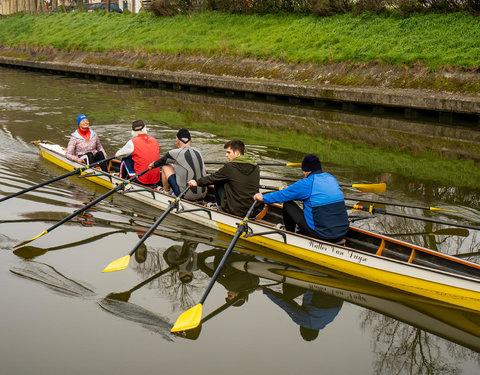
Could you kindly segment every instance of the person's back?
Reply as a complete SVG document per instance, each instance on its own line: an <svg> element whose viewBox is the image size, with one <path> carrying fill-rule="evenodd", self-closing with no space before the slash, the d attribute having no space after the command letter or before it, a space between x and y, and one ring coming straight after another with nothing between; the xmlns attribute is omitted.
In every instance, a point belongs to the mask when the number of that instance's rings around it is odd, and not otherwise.
<svg viewBox="0 0 480 375"><path fill-rule="evenodd" d="M201 153L197 148L190 146L186 146L169 151L165 156L166 157L174 162L174 169L179 190L182 191L187 187L188 181L192 179L196 180L206 175L205 165ZM205 196L207 188L205 187L191 187L189 191L185 195L185 199L192 200L200 200Z"/></svg>
<svg viewBox="0 0 480 375"><path fill-rule="evenodd" d="M189 181L189 186L206 186L211 184L215 184L216 197L217 203L223 211L242 217L248 212L252 202L252 196L258 191L259 187L260 173L259 168L253 157L244 155L245 147L244 143L240 140L235 139L228 142L224 145L226 152L226 156L229 162L213 174L194 180Z"/></svg>
<svg viewBox="0 0 480 375"><path fill-rule="evenodd" d="M335 177L322 171L321 163L316 155L310 154L305 156L302 162L302 170L305 177L284 189L264 195L260 193L256 194L253 198L268 204L283 202L283 218L286 230L295 231L297 225L299 233L331 242L341 241L344 235L349 231L349 221L342 192ZM303 201L303 210L293 201Z"/></svg>
<svg viewBox="0 0 480 375"><path fill-rule="evenodd" d="M122 158L122 163L121 170L123 179L124 178L128 177L123 174L124 169L129 178L149 168L150 163L156 160L160 157L160 147L156 139L147 134L147 129L142 120L137 120L132 123L132 134L133 138L126 143L114 156ZM142 184L147 185L156 185L160 179L160 172L158 169L154 169L141 176L137 181Z"/></svg>
<svg viewBox="0 0 480 375"><path fill-rule="evenodd" d="M311 173L306 179L308 188L311 192L310 197L304 201L304 215L307 223L311 223L320 238L329 239L338 239L345 235L349 227L348 213L347 215L343 194L336 180L332 175L321 171Z"/></svg>

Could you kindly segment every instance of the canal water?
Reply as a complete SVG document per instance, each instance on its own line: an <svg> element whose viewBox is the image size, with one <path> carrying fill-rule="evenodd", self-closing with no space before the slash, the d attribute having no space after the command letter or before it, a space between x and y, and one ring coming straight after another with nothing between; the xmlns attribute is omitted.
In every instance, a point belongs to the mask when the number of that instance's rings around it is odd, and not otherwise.
<svg viewBox="0 0 480 375"><path fill-rule="evenodd" d="M128 253L158 216L158 211L121 195L109 197L87 212L14 252L13 246L40 233L106 190L80 178L71 177L1 203L0 218L0 296L1 302L0 357L3 374L130 374L134 373L201 374L283 374L304 373L345 374L478 374L480 369L480 315L354 279L298 260L281 257L263 248L241 242L203 305L202 330L188 337L173 336L168 331L181 313L198 303L210 279L215 262L231 241L229 237L170 215L138 251L124 271L105 274L100 272L108 263ZM75 119L80 112L90 117L91 128L98 133L109 156L129 139L131 122L154 112L165 115L165 121L148 122L149 134L157 138L164 152L175 147L174 137L179 126L190 126L195 145L202 150L205 160L224 160L223 143L227 140L219 129L224 125L241 127L248 123L268 127L272 118L279 127L270 129L272 135L280 135L292 122L345 116L351 120L350 126L364 126L365 119L337 111L318 111L239 100L194 93L184 93L0 68L0 197L63 174L63 170L41 159L31 141L43 138L65 146L76 126ZM360 170L337 163L326 163L323 168L336 175L342 184L387 181L388 189L380 198L418 205L447 207L460 213L428 213L394 206L395 211L473 224L480 222L479 200L480 190L438 184L384 172ZM479 232L425 222L379 215L358 220L355 225L480 263ZM256 137L245 134L248 151L261 161L299 161L303 154L288 148L266 148ZM299 177L299 171L292 168L266 167L261 172L272 176ZM344 193L359 200L375 197L346 187ZM407 121L396 119L396 126L412 126ZM279 278L287 263L290 274ZM190 125L202 122L201 132Z"/></svg>

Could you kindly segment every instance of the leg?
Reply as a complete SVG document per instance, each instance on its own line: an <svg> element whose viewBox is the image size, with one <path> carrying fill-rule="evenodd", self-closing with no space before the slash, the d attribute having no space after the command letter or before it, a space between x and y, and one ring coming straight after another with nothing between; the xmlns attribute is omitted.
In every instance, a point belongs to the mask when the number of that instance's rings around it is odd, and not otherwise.
<svg viewBox="0 0 480 375"><path fill-rule="evenodd" d="M286 230L293 232L295 231L295 225L299 225L300 233L313 237L317 237L316 232L309 227L306 221L304 216L303 211L294 201L283 202L283 217Z"/></svg>
<svg viewBox="0 0 480 375"><path fill-rule="evenodd" d="M169 182L170 175L171 176L175 174L175 173L174 169L172 165L167 164L162 167L161 173L162 185L163 187L167 192L170 191L171 186Z"/></svg>
<svg viewBox="0 0 480 375"><path fill-rule="evenodd" d="M80 157L80 158L85 160L88 165L92 164L94 161L94 157L92 152L88 152L86 153Z"/></svg>
<svg viewBox="0 0 480 375"><path fill-rule="evenodd" d="M135 174L134 168L134 164L133 160L131 156L122 159L120 167L120 177L125 179L133 177Z"/></svg>
<svg viewBox="0 0 480 375"><path fill-rule="evenodd" d="M219 184L215 184L214 187L215 198L217 205L218 209L222 208L221 207L221 199L223 195L224 188L224 184L222 183L217 183Z"/></svg>
<svg viewBox="0 0 480 375"><path fill-rule="evenodd" d="M105 156L102 151L98 152L94 155L93 161L96 162L100 161L105 159ZM108 172L108 166L106 162L102 162L101 164L100 162L100 166L103 171Z"/></svg>

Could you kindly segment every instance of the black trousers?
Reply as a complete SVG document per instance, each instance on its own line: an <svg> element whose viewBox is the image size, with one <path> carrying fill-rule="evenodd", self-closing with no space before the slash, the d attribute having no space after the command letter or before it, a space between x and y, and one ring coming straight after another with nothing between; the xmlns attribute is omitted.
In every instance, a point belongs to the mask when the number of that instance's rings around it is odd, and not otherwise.
<svg viewBox="0 0 480 375"><path fill-rule="evenodd" d="M305 219L303 211L294 201L288 201L283 203L283 218L286 230L288 231L295 232L295 226L298 225L299 229L299 233L307 236L319 239L333 243L339 243L343 238L331 239L323 238L320 236L313 230L309 227Z"/></svg>
<svg viewBox="0 0 480 375"><path fill-rule="evenodd" d="M89 165L94 163L105 159L105 154L104 156L103 152L100 151L94 154L92 152L88 152L82 156L86 156L88 159L88 163ZM103 162L99 164L101 165L100 166L103 171L108 172L108 167L107 162Z"/></svg>
<svg viewBox="0 0 480 375"><path fill-rule="evenodd" d="M299 228L299 233L306 235L311 237L318 238L317 233L309 227L305 219L303 211L294 201L288 201L283 203L283 219L286 231L296 232L294 231L297 224Z"/></svg>

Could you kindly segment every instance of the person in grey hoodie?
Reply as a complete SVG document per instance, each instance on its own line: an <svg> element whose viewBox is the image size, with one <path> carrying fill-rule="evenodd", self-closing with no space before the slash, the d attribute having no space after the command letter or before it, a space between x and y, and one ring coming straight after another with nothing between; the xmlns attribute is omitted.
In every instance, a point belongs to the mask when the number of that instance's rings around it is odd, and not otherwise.
<svg viewBox="0 0 480 375"><path fill-rule="evenodd" d="M230 161L217 171L212 174L202 177L197 180L191 180L187 183L192 187L199 186L207 186L213 184L215 187L215 194L218 206L221 210L241 217L245 216L253 201L252 197L257 193L259 188L260 172L257 164L253 157L245 155L245 145L240 139L235 139L225 143L226 157Z"/></svg>

